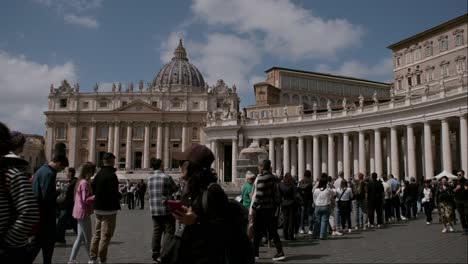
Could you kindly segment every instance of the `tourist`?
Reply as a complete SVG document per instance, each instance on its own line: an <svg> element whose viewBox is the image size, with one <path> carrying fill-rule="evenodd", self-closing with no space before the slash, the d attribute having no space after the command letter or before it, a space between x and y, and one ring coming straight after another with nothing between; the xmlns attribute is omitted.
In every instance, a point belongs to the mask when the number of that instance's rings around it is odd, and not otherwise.
<svg viewBox="0 0 468 264"><path fill-rule="evenodd" d="M255 187L257 190L256 196L252 206L255 215L254 220L254 253L257 258L259 255L259 245L262 237L268 230L269 238L273 239L277 252L273 258L273 260L283 260L286 258L282 248L282 244L277 232L277 221L275 220L278 216L276 212L279 205L279 194L277 178L271 173L271 164L270 160L265 160L259 164L259 170L260 174L257 177L257 184Z"/></svg>
<svg viewBox="0 0 468 264"><path fill-rule="evenodd" d="M299 182L298 188L298 192L302 199L302 203L300 211L300 221L299 232L303 235L305 231L305 227L306 219L309 226L308 230L308 234L311 235L313 234L314 221L313 217L314 213L313 200L313 189L312 174L310 170L306 170L304 174L304 178Z"/></svg>
<svg viewBox="0 0 468 264"><path fill-rule="evenodd" d="M173 158L180 161L181 179L186 182L181 201L183 205L181 209L176 211L173 215L179 223L183 224L180 229L176 229L175 236L180 237L181 243L181 247L178 256L179 260L177 264L225 263L226 241L226 234L229 230L225 229L227 214L228 200L227 196L223 190L219 185L215 184L208 188L211 183L216 183L217 179L210 171L210 167L215 158L212 152L205 145L193 144L183 152L174 153ZM207 192L207 208L204 208L202 198L205 191ZM165 256L162 254L162 262L166 264Z"/></svg>
<svg viewBox="0 0 468 264"><path fill-rule="evenodd" d="M331 204L335 197L336 193L329 185L328 181L328 177L326 173L322 173L317 188L314 189L313 196L313 201L315 205L315 211L314 209L315 217L315 224L313 232L313 238L327 239L329 219L331 212Z"/></svg>
<svg viewBox="0 0 468 264"><path fill-rule="evenodd" d="M30 250L32 261L36 258L40 250L42 249L43 263L47 264L51 263L55 245L56 223L56 177L57 173L64 170L69 165L68 160L64 155L57 155L47 164L42 165L33 176L32 187L33 185L33 191L38 203L40 211L40 221L37 234L33 238L30 245Z"/></svg>
<svg viewBox="0 0 468 264"><path fill-rule="evenodd" d="M135 187L134 183L130 183L128 188L127 191L127 200L128 208L129 210L133 210L135 207L135 199L136 185Z"/></svg>
<svg viewBox="0 0 468 264"><path fill-rule="evenodd" d="M442 219L443 228L441 233L446 233L447 231L452 232L454 231L452 222L453 210L453 203L454 203L452 187L448 185L448 176L443 176L440 180L440 184L436 192L437 201L439 206Z"/></svg>
<svg viewBox="0 0 468 264"><path fill-rule="evenodd" d="M432 223L432 213L434 206L434 194L430 184L431 180L426 180L424 183L423 193L423 197L421 200L422 205L423 205L426 216L426 224L429 225Z"/></svg>
<svg viewBox="0 0 468 264"><path fill-rule="evenodd" d="M368 199L367 198L368 206L368 210L370 227L374 227L375 213L377 214L377 228L381 227L383 223L382 215L383 211L383 200L384 190L383 186L381 182L377 180L377 175L374 171L371 175L371 182L367 185Z"/></svg>
<svg viewBox="0 0 468 264"><path fill-rule="evenodd" d="M384 205L383 203L385 218L385 222L391 222L392 220L392 198L391 200L392 195L392 191L390 184L386 175L385 174L382 178L383 180L382 184L384 188Z"/></svg>
<svg viewBox="0 0 468 264"><path fill-rule="evenodd" d="M28 178L23 171L16 169L12 163L5 159L4 155L8 155L9 151L13 151L13 145L11 139L9 130L4 124L0 122L0 263L30 263L33 261L28 258L27 249L28 237L39 220L39 212L38 205L33 193L31 184ZM10 214L10 210L14 210L17 214Z"/></svg>
<svg viewBox="0 0 468 264"><path fill-rule="evenodd" d="M458 180L457 186L454 190L455 196L456 207L459 214L461 224L463 229L463 233L468 236L468 181L465 177L465 172L462 170L458 170L457 174Z"/></svg>
<svg viewBox="0 0 468 264"><path fill-rule="evenodd" d="M24 159L21 155L23 151L24 145L26 143L26 139L24 135L21 133L17 131L11 131L10 133L11 145L11 150L8 154L4 156L4 160L11 166L25 173L28 169L29 162Z"/></svg>
<svg viewBox="0 0 468 264"><path fill-rule="evenodd" d="M389 177L388 183L390 184L391 190L391 202L392 200L391 207L391 219L395 221L399 221L401 220L400 207L400 199L398 195L397 194L398 189L400 188L400 184L398 180L395 178L393 174L390 174Z"/></svg>
<svg viewBox="0 0 468 264"><path fill-rule="evenodd" d="M341 170L338 174L338 176L335 180L334 182L330 181L330 183L333 183L333 188L337 191L341 188L341 183L344 179L344 174ZM335 222L338 227L338 229L341 229L341 223L340 210L339 206L335 206L334 211L334 216ZM336 200L337 202L339 197L337 195ZM342 231L344 230L339 230ZM332 212L333 214L333 211Z"/></svg>
<svg viewBox="0 0 468 264"><path fill-rule="evenodd" d="M241 189L241 201L243 206L247 208L250 208L251 200L252 198L253 184L255 180L255 174L249 171L247 171L246 174L245 179L246 177L246 181L244 184Z"/></svg>
<svg viewBox="0 0 468 264"><path fill-rule="evenodd" d="M345 179L341 179L340 187L337 191L336 197L337 196L338 197L337 204L339 208L340 216L340 221L343 232L347 229L348 233L351 233L352 228L351 223L351 212L353 195L352 188L348 187L348 183Z"/></svg>
<svg viewBox="0 0 468 264"><path fill-rule="evenodd" d="M405 202L406 208L406 213L405 217L408 219L415 218L417 217L417 205L416 203L418 198L419 190L418 192L419 187L414 177L410 177L410 184L405 188L406 196Z"/></svg>
<svg viewBox="0 0 468 264"><path fill-rule="evenodd" d="M142 179L138 185L136 186L138 187L137 190L138 195L137 196L137 201L139 201L140 209L142 210L144 209L147 186L143 179Z"/></svg>
<svg viewBox="0 0 468 264"><path fill-rule="evenodd" d="M95 229L90 248L90 263L96 263L98 256L100 259L100 263L105 263L107 259L108 246L116 228L116 223L117 213L120 209L120 203L121 195L118 189L119 184L117 176L115 173L115 157L112 153L108 152L103 155L103 165L92 181L92 193L95 195L94 206L96 216Z"/></svg>
<svg viewBox="0 0 468 264"><path fill-rule="evenodd" d="M90 184L91 177L95 174L96 168L95 163L87 162L82 165L75 189L73 191L74 199L74 203L72 215L77 221L78 225L77 236L72 249L69 259L69 264L77 263L76 258L82 241L84 242L85 248L88 258L90 258L90 248L92 233L91 218L91 214L93 214L93 209L92 204L95 198L92 194Z"/></svg>
<svg viewBox="0 0 468 264"><path fill-rule="evenodd" d="M71 167L67 169L67 173L68 185L66 189L65 196L64 200L58 206L60 210L59 217L57 223L56 243L66 244L65 235L68 226L72 225L74 230L76 230L76 221L72 216L74 205L74 196L75 184L77 183L77 179L75 176L75 169Z"/></svg>
<svg viewBox="0 0 468 264"><path fill-rule="evenodd" d="M355 183L356 188L355 195L356 220L356 225L355 229L358 230L359 228L363 228L364 230L368 227L366 226L367 222L367 189L366 184L364 180L364 174L360 173L359 172L358 177L358 178Z"/></svg>
<svg viewBox="0 0 468 264"><path fill-rule="evenodd" d="M397 195L398 195L400 200L401 214L401 219L404 220L409 220L405 217L406 215L407 207L405 202L407 197L407 191L406 189L409 184L409 182L405 180L401 180L401 182L399 190L397 191Z"/></svg>
<svg viewBox="0 0 468 264"><path fill-rule="evenodd" d="M335 194L334 198L331 200L330 205L331 210L329 218L329 224L332 231L331 235L334 236L339 236L344 235L338 229L342 228L338 226L337 225L337 220L336 220L334 215L333 212L335 212L336 202L336 189L334 188L334 184L333 180L331 176L328 176L328 188L330 188Z"/></svg>
<svg viewBox="0 0 468 264"><path fill-rule="evenodd" d="M172 199L174 193L178 191L178 187L172 178L164 173L164 165L161 159L156 159L152 158L150 162L151 166L154 171L148 180L149 188L150 208L153 224L152 249L152 255L153 263L160 263L161 244L161 240L163 233L173 235L175 231L175 219L171 214L167 207L167 201Z"/></svg>
<svg viewBox="0 0 468 264"><path fill-rule="evenodd" d="M279 184L279 188L281 197L281 209L283 216L283 236L285 240L295 240L295 229L297 210L296 195L297 197L297 188L294 183L293 179L290 173L286 173L283 179L283 181Z"/></svg>

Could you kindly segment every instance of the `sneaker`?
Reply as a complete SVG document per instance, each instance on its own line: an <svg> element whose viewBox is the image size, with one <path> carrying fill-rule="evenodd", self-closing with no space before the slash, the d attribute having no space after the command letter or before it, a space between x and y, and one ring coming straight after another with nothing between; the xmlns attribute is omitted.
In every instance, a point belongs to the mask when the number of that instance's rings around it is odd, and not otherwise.
<svg viewBox="0 0 468 264"><path fill-rule="evenodd" d="M286 259L284 252L280 252L278 253L273 257L273 261L280 261Z"/></svg>
<svg viewBox="0 0 468 264"><path fill-rule="evenodd" d="M374 225L370 225L370 228L374 228Z"/></svg>
<svg viewBox="0 0 468 264"><path fill-rule="evenodd" d="M401 219L405 221L408 220L406 217L402 216Z"/></svg>
<svg viewBox="0 0 468 264"><path fill-rule="evenodd" d="M431 223L430 222L426 222L426 225L430 225Z"/></svg>
<svg viewBox="0 0 468 264"><path fill-rule="evenodd" d="M333 231L332 236L340 236L344 234L338 231Z"/></svg>
<svg viewBox="0 0 468 264"><path fill-rule="evenodd" d="M363 230L367 230L368 226L367 228L367 225L364 225L363 228Z"/></svg>
<svg viewBox="0 0 468 264"><path fill-rule="evenodd" d="M300 234L304 234L304 230L302 228L299 232Z"/></svg>
<svg viewBox="0 0 468 264"><path fill-rule="evenodd" d="M351 233L352 231L352 229L348 229L348 233Z"/></svg>
<svg viewBox="0 0 468 264"><path fill-rule="evenodd" d="M378 223L377 228L381 228L381 225L379 224Z"/></svg>
<svg viewBox="0 0 468 264"><path fill-rule="evenodd" d="M312 235L313 233L310 229L308 232L308 235Z"/></svg>
<svg viewBox="0 0 468 264"><path fill-rule="evenodd" d="M359 228L358 226L355 226L355 229L356 231L360 229Z"/></svg>
<svg viewBox="0 0 468 264"><path fill-rule="evenodd" d="M450 232L454 232L454 228L450 225L448 231Z"/></svg>
<svg viewBox="0 0 468 264"><path fill-rule="evenodd" d="M442 233L446 233L447 232L447 228L443 228Z"/></svg>

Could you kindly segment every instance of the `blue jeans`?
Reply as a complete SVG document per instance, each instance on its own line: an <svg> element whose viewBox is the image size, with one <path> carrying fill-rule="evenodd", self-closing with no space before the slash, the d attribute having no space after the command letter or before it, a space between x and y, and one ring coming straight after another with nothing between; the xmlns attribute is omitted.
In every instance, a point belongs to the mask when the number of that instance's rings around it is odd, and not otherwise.
<svg viewBox="0 0 468 264"><path fill-rule="evenodd" d="M360 226L363 227L367 222L367 217L368 219L367 212L367 208L365 208L365 204L363 204L367 201L361 200L355 200L356 212L356 226Z"/></svg>
<svg viewBox="0 0 468 264"><path fill-rule="evenodd" d="M91 223L91 218L90 216L86 216L82 219L78 219L77 221L78 223L78 227L77 236L73 246L69 260L70 262L74 260L75 260L82 242L83 240L85 247L85 249L89 257L89 255L90 245L92 236Z"/></svg>
<svg viewBox="0 0 468 264"><path fill-rule="evenodd" d="M305 223L307 217L307 222L309 226L309 231L313 230L314 222L314 209L311 202L307 202L303 205L301 206L300 223L300 230L304 230Z"/></svg>
<svg viewBox="0 0 468 264"><path fill-rule="evenodd" d="M330 205L326 205L328 206L316 206L315 209L315 225L313 235L314 237L318 237L320 231L320 239L327 239L329 219L331 211L331 209Z"/></svg>
<svg viewBox="0 0 468 264"><path fill-rule="evenodd" d="M335 222L338 229L340 228L341 224L340 210L338 205L338 201L336 201L335 214Z"/></svg>

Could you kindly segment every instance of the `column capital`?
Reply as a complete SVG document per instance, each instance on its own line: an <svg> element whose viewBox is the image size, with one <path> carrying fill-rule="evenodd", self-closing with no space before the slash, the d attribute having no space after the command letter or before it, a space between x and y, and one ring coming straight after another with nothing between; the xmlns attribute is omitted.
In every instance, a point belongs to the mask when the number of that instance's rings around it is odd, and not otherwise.
<svg viewBox="0 0 468 264"><path fill-rule="evenodd" d="M466 114L463 114L459 115L459 118L463 120L466 120L467 119L467 115Z"/></svg>

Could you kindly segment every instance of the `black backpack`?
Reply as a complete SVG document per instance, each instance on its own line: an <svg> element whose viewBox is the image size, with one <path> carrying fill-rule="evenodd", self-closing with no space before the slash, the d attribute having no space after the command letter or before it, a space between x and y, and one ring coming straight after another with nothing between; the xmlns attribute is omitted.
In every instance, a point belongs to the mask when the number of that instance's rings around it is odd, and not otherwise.
<svg viewBox="0 0 468 264"><path fill-rule="evenodd" d="M226 229L228 237L226 247L226 264L252 264L255 262L255 258L252 243L247 234L248 224L248 210L240 203L234 200L229 199L227 214L227 224ZM203 210L206 211L208 207L208 199L207 191L203 191L202 202ZM213 185L217 183L211 183L207 188L207 190Z"/></svg>

